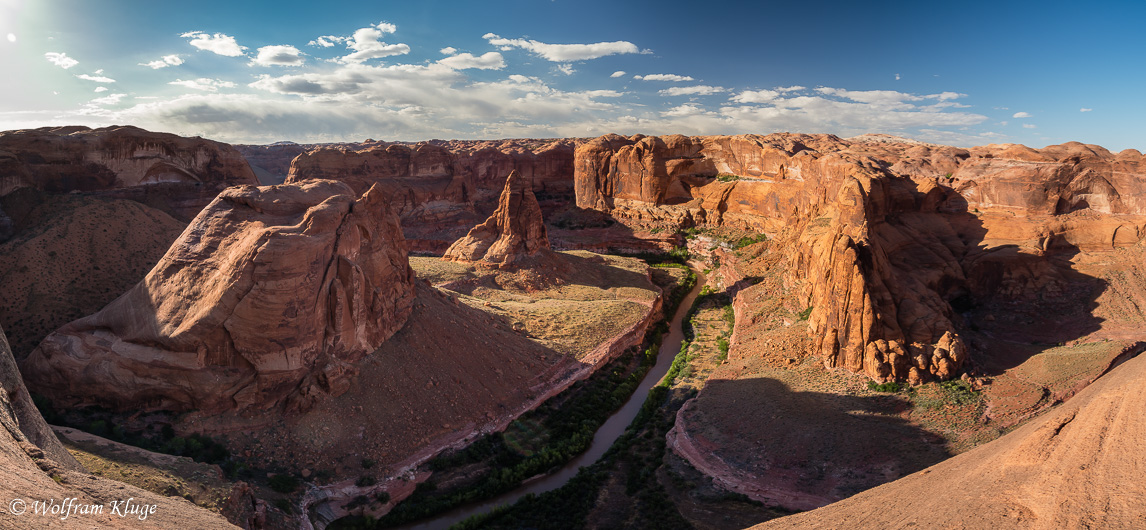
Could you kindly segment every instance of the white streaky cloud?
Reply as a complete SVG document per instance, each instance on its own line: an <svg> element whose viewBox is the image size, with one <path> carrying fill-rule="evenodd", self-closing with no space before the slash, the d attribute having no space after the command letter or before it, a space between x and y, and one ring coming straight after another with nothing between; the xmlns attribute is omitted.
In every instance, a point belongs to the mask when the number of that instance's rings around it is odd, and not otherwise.
<svg viewBox="0 0 1146 530"><path fill-rule="evenodd" d="M111 105L118 104L122 98L126 97L126 94L120 93L116 93L103 97L94 99L88 102L88 105Z"/></svg>
<svg viewBox="0 0 1146 530"><path fill-rule="evenodd" d="M1080 112L1084 112L1083 113L1087 112L1091 112L1094 110L1091 108L1087 108L1083 107L1085 108L1080 108Z"/></svg>
<svg viewBox="0 0 1146 530"><path fill-rule="evenodd" d="M756 91L746 90L732 97L730 100L739 103L768 103L780 98L782 94L780 90L760 90Z"/></svg>
<svg viewBox="0 0 1146 530"><path fill-rule="evenodd" d="M625 71L620 70L613 72L610 76L610 78L617 78L622 77L627 74L626 73Z"/></svg>
<svg viewBox="0 0 1146 530"><path fill-rule="evenodd" d="M576 72L571 63L563 63L556 66L556 70L561 73L565 75L571 75Z"/></svg>
<svg viewBox="0 0 1146 530"><path fill-rule="evenodd" d="M456 70L468 69L499 70L505 68L506 64L501 54L497 52L488 52L480 56L475 56L469 53L462 53L444 58L438 61L438 63Z"/></svg>
<svg viewBox="0 0 1146 530"><path fill-rule="evenodd" d="M258 48L256 57L249 64L261 66L300 66L305 62L305 58L301 56L301 51L290 45L272 45Z"/></svg>
<svg viewBox="0 0 1146 530"><path fill-rule="evenodd" d="M507 39L493 33L488 33L482 36L492 45L499 46L502 51L514 48L524 49L552 62L568 62L594 59L610 55L640 53L639 48L633 43L626 41L602 42L586 44L550 44L534 40L518 39Z"/></svg>
<svg viewBox="0 0 1146 530"><path fill-rule="evenodd" d="M1030 113L1023 111L1019 112L1017 112L1012 115L1012 118L1029 118L1033 116Z"/></svg>
<svg viewBox="0 0 1146 530"><path fill-rule="evenodd" d="M456 48L452 47L444 47L439 50L441 54L446 55L452 55L456 54L458 50Z"/></svg>
<svg viewBox="0 0 1146 530"><path fill-rule="evenodd" d="M332 47L336 44L342 43L346 41L347 37L327 35L329 36L321 36L308 42L308 46L326 47L324 48Z"/></svg>
<svg viewBox="0 0 1146 530"><path fill-rule="evenodd" d="M94 89L94 93L99 93L104 92L109 90L107 87L103 86L99 86Z"/></svg>
<svg viewBox="0 0 1146 530"><path fill-rule="evenodd" d="M1023 126L1022 127L1026 129L1033 129L1037 128L1037 126L1033 124L1025 123L1021 125Z"/></svg>
<svg viewBox="0 0 1146 530"><path fill-rule="evenodd" d="M778 92L785 93L806 90L806 87L798 85L792 85L794 86L782 87L777 87L774 89Z"/></svg>
<svg viewBox="0 0 1146 530"><path fill-rule="evenodd" d="M347 48L355 51L347 55L339 58L335 61L344 64L355 64L362 63L368 60L410 53L410 47L405 43L393 44L387 44L381 40L384 35L396 32L396 28L393 24L382 22L377 25L358 29L346 42Z"/></svg>
<svg viewBox="0 0 1146 530"><path fill-rule="evenodd" d="M68 69L80 64L77 60L67 56L66 53L60 52L48 52L43 55L49 62L64 69Z"/></svg>
<svg viewBox="0 0 1146 530"><path fill-rule="evenodd" d="M697 85L685 87L671 87L667 89L661 90L657 93L664 96L699 95L711 95L727 91L723 87L704 85Z"/></svg>
<svg viewBox="0 0 1146 530"><path fill-rule="evenodd" d="M590 90L582 92L585 96L592 98L601 97L620 97L624 95L624 92L617 91L611 90Z"/></svg>
<svg viewBox="0 0 1146 530"><path fill-rule="evenodd" d="M819 87L814 90L820 94L872 105L889 110L906 110L918 108L914 103L929 100L937 100L939 102L924 108L938 109L963 106L951 100L967 96L964 94L949 91L936 94L919 95L889 90L878 90L858 91L829 87Z"/></svg>
<svg viewBox="0 0 1146 530"><path fill-rule="evenodd" d="M705 113L705 111L697 105L689 103L675 107L661 113L662 116L671 117L679 117L700 115Z"/></svg>
<svg viewBox="0 0 1146 530"><path fill-rule="evenodd" d="M155 69L165 68L171 66L177 66L183 64L184 60L177 54L170 55L166 55L157 60L144 63L139 63L140 66L146 66Z"/></svg>
<svg viewBox="0 0 1146 530"><path fill-rule="evenodd" d="M239 45L234 37L221 33L209 34L205 32L197 31L183 33L181 37L192 39L188 42L194 47L220 55L232 57L243 56L244 52L247 48Z"/></svg>
<svg viewBox="0 0 1146 530"><path fill-rule="evenodd" d="M102 73L102 69L95 72L96 75L80 74L74 76L80 79L100 83L115 83L116 81L108 77L102 75L98 75Z"/></svg>
<svg viewBox="0 0 1146 530"><path fill-rule="evenodd" d="M206 78L200 78L192 80L184 80L180 79L167 84L181 86L196 90L210 92L215 92L222 88L233 88L235 83L216 79Z"/></svg>
<svg viewBox="0 0 1146 530"><path fill-rule="evenodd" d="M651 81L668 81L673 82L694 81L693 77L674 74L650 74L646 75L634 75L633 78L638 80Z"/></svg>

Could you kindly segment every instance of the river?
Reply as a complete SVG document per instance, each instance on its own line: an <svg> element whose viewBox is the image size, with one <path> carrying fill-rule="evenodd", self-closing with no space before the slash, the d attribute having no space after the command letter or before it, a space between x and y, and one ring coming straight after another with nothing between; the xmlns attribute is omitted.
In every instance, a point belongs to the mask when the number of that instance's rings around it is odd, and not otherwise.
<svg viewBox="0 0 1146 530"><path fill-rule="evenodd" d="M446 528L476 514L485 513L497 507L511 504L527 494L538 494L559 488L576 475L580 468L595 463L627 428L640 410L649 390L661 381L668 371L684 340L682 323L705 281L704 275L694 269L698 282L681 302L670 323L669 332L663 341L655 364L623 406L598 429L589 448L557 471L528 481L517 489L488 500L461 506L420 522L394 527L401 530L434 530Z"/></svg>

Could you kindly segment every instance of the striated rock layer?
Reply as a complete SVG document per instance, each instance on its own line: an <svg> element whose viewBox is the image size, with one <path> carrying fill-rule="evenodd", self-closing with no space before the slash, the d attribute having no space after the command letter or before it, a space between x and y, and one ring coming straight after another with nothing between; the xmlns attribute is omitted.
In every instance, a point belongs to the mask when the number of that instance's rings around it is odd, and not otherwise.
<svg viewBox="0 0 1146 530"><path fill-rule="evenodd" d="M449 247L442 258L447 260L473 262L501 268L509 268L552 255L539 205L533 192L515 169L510 172L500 197L497 209L485 222L476 226L465 236Z"/></svg>
<svg viewBox="0 0 1146 530"><path fill-rule="evenodd" d="M1030 296L1060 293L1068 273L1052 259L1056 254L1107 250L1137 244L1146 234L1146 178L1140 153L1130 150L1115 155L1097 146L1070 143L1038 150L1013 145L994 145L968 150L876 136L845 140L829 135L776 134L721 137L657 137L605 135L576 148L575 178L577 206L603 211L631 226L728 226L767 233L792 248L796 264L787 282L800 289L811 310L809 329L814 347L828 367L842 367L878 379L916 382L959 376L967 359L967 347L956 331L957 313L951 305L969 297Z"/></svg>
<svg viewBox="0 0 1146 530"><path fill-rule="evenodd" d="M536 194L546 197L558 197L553 206L563 206L568 202L560 198L572 195L573 188L573 140L531 140L422 142L414 144L371 142L355 146L321 147L302 154L293 160L286 181L292 183L310 179L330 179L346 182L360 193L376 183L386 192L392 207L399 215L407 238L414 250L442 251L493 210L504 184L503 177L511 171L517 171Z"/></svg>
<svg viewBox="0 0 1146 530"><path fill-rule="evenodd" d="M1146 356L1140 355L1108 373L1057 409L992 442L911 475L819 509L774 520L753 528L903 528L924 526L958 528L1142 528L1146 523L1146 487L1138 473L1146 464L1146 453L1140 449L1146 426Z"/></svg>
<svg viewBox="0 0 1146 530"><path fill-rule="evenodd" d="M347 388L356 363L404 325L413 301L413 277L401 231L380 190L373 187L359 198L345 183L315 181L296 185L262 187L244 186L226 189L192 223L144 280L99 312L66 325L47 337L22 365L30 386L60 404L101 403L124 409L200 410L207 412L259 410L283 404L293 408L307 408L323 393L339 394Z"/></svg>

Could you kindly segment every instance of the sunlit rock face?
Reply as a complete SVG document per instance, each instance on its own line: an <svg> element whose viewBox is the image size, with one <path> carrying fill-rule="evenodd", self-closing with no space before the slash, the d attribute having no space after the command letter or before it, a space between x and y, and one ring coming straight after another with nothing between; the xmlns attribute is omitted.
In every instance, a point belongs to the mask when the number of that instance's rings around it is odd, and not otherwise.
<svg viewBox="0 0 1146 530"><path fill-rule="evenodd" d="M552 254L540 208L532 190L528 187L524 178L515 171L511 171L506 181L496 210L486 221L476 226L464 237L455 242L446 252L443 259L454 261L475 262L498 268L510 268L526 265L530 262Z"/></svg>
<svg viewBox="0 0 1146 530"><path fill-rule="evenodd" d="M261 187L243 186L226 189L197 217L143 281L96 314L67 324L44 340L22 364L31 387L60 404L96 403L121 409L198 410L208 412L261 410L279 406L303 409L325 394L341 394L357 371L353 365L403 326L414 302L413 279L401 230L381 190L373 187L360 196L344 183L314 180L303 184Z"/></svg>

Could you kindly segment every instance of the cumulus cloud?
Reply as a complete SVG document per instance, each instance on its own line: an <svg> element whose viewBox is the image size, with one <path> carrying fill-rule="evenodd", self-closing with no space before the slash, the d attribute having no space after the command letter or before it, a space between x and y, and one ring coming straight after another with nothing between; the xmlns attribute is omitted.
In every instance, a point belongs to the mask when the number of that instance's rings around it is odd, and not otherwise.
<svg viewBox="0 0 1146 530"><path fill-rule="evenodd" d="M480 56L475 56L469 53L462 53L441 59L438 63L453 69L458 70L473 68L488 70L497 70L505 68L506 64L501 54L497 52L488 52Z"/></svg>
<svg viewBox="0 0 1146 530"><path fill-rule="evenodd" d="M1080 108L1080 112L1090 112L1094 110L1091 108L1087 108L1083 107L1085 108Z"/></svg>
<svg viewBox="0 0 1146 530"><path fill-rule="evenodd" d="M111 105L118 104L122 98L126 97L126 94L120 93L116 93L103 97L94 99L88 102L89 105Z"/></svg>
<svg viewBox="0 0 1146 530"><path fill-rule="evenodd" d="M355 51L336 60L344 64L358 64L373 59L406 54L410 53L410 47L405 43L391 44L386 43L381 40L385 35L394 33L397 29L395 25L385 22L381 22L376 25L356 30L353 35L346 40L347 48Z"/></svg>
<svg viewBox="0 0 1146 530"><path fill-rule="evenodd" d="M329 35L327 36L322 36L308 42L308 45L320 47L332 47L336 44L345 42L348 38L340 36L333 36Z"/></svg>
<svg viewBox="0 0 1146 530"><path fill-rule="evenodd" d="M685 87L672 87L657 92L661 95L668 96L695 95L710 95L727 91L723 87L704 85L697 85Z"/></svg>
<svg viewBox="0 0 1146 530"><path fill-rule="evenodd" d="M242 56L247 48L239 45L234 37L220 33L210 34L199 31L193 31L182 34L181 37L190 38L189 44L199 49L230 57Z"/></svg>
<svg viewBox="0 0 1146 530"><path fill-rule="evenodd" d="M572 75L576 70L572 66L572 64L568 63L563 63L556 66L557 71L565 75Z"/></svg>
<svg viewBox="0 0 1146 530"><path fill-rule="evenodd" d="M183 64L184 60L177 54L170 55L166 55L157 60L144 63L137 63L141 66L146 66L155 69L165 68L171 66L177 66Z"/></svg>
<svg viewBox="0 0 1146 530"><path fill-rule="evenodd" d="M293 46L287 45L272 45L258 48L257 55L251 62L252 65L267 66L300 66L306 61L301 55L301 51Z"/></svg>
<svg viewBox="0 0 1146 530"><path fill-rule="evenodd" d="M612 78L617 78L622 77L627 74L625 73L627 72L619 70L614 72L609 76Z"/></svg>
<svg viewBox="0 0 1146 530"><path fill-rule="evenodd" d="M782 94L780 90L758 90L756 91L746 90L732 97L731 101L742 103L767 103L780 98Z"/></svg>
<svg viewBox="0 0 1146 530"><path fill-rule="evenodd" d="M99 93L104 92L109 90L107 87L103 86L99 86L94 89L94 93Z"/></svg>
<svg viewBox="0 0 1146 530"><path fill-rule="evenodd" d="M693 77L674 74L649 74L647 75L633 75L634 79L649 81L668 81L672 82L693 81Z"/></svg>
<svg viewBox="0 0 1146 530"><path fill-rule="evenodd" d="M68 69L75 66L80 63L78 61L66 55L66 53L60 52L49 52L44 54L45 58L51 63L64 69Z"/></svg>
<svg viewBox="0 0 1146 530"><path fill-rule="evenodd" d="M457 53L457 49L453 47L444 47L439 50L441 54L446 55L453 55Z"/></svg>
<svg viewBox="0 0 1146 530"><path fill-rule="evenodd" d="M517 39L507 39L493 33L488 33L482 36L491 44L500 47L503 51L515 48L523 49L536 54L547 60L554 62L564 62L594 59L610 55L621 54L640 53L639 48L633 43L626 41L602 42L586 44L552 44L540 42L535 40Z"/></svg>
<svg viewBox="0 0 1146 530"><path fill-rule="evenodd" d="M1029 113L1024 111L1025 112L1018 112L1013 114L1011 118L1029 118L1033 116Z"/></svg>
<svg viewBox="0 0 1146 530"><path fill-rule="evenodd" d="M116 81L110 78L103 75L103 69L95 71L94 75L82 74L75 75L77 78L94 82L101 83L115 83Z"/></svg>
<svg viewBox="0 0 1146 530"><path fill-rule="evenodd" d="M672 108L662 113L663 116L672 117L679 117L699 115L706 113L703 109L694 104L686 104Z"/></svg>
<svg viewBox="0 0 1146 530"><path fill-rule="evenodd" d="M236 85L232 82L208 78L200 78L192 80L184 80L180 79L169 83L171 85L183 86L191 89L209 92L216 92L220 88L232 88Z"/></svg>

